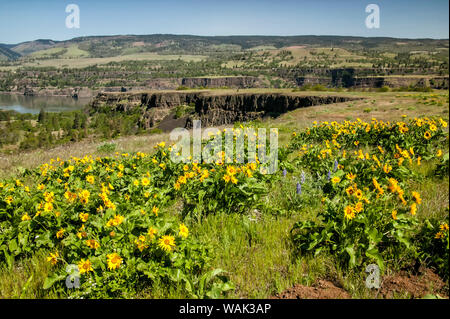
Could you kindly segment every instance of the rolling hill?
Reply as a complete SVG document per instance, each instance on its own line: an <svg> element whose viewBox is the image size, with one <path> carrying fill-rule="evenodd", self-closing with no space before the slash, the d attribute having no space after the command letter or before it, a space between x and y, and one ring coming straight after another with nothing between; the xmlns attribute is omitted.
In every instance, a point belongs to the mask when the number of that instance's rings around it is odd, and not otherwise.
<svg viewBox="0 0 450 319"><path fill-rule="evenodd" d="M8 45L0 44L0 61L5 60L14 60L21 56L22 55L8 48Z"/></svg>
<svg viewBox="0 0 450 319"><path fill-rule="evenodd" d="M253 48L268 47L278 48L293 46L324 47L335 47L354 50L369 50L391 52L428 51L438 49L449 49L449 39L403 39L383 37L322 36L307 35L302 36L206 36L160 34L150 35L124 35L79 37L64 41L55 41L47 39L42 39L10 45L0 44L0 54L14 60L20 55L25 56L40 51L55 48L64 48L75 47L80 50L88 52L90 57L107 57L144 52L154 52L166 54L199 54L248 50ZM11 50L17 54L10 53Z"/></svg>

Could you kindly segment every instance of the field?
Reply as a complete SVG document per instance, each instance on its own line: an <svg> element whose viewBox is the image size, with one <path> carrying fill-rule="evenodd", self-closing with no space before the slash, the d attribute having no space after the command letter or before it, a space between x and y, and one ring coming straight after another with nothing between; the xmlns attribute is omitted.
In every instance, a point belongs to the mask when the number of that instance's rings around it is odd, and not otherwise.
<svg viewBox="0 0 450 319"><path fill-rule="evenodd" d="M34 52L30 57L37 57L41 59L26 61L16 66L10 66L0 67L3 70L15 70L24 67L45 67L68 68L83 68L95 65L100 65L107 64L111 62L134 61L166 61L177 60L179 59L183 61L200 61L206 58L206 56L196 55L163 55L149 52L145 53L134 53L111 57L98 58L94 57L90 57L85 52L75 47L70 47L67 52L56 58L51 57L51 54L60 52L64 49L59 48L55 48Z"/></svg>
<svg viewBox="0 0 450 319"><path fill-rule="evenodd" d="M124 298L269 298L294 287L293 291L302 291L323 282L350 298L399 298L448 297L448 185L448 92L436 90L430 93L408 92L339 92L339 95L363 97L356 101L303 108L272 118L246 123L234 123L234 136L245 134L243 128L278 128L279 168L275 174L263 174L263 164L176 163L169 159L171 148L168 134L125 136L102 141L92 137L52 149L40 149L16 155L1 155L0 167L0 295L4 298ZM369 263L379 266L383 285L379 289L366 287L366 267ZM76 277L77 270L80 278L80 289L67 289L65 281L68 276ZM324 91L304 93L314 95L338 94ZM416 280L415 290L411 290L408 280ZM252 89L247 92L264 92L264 89Z"/></svg>

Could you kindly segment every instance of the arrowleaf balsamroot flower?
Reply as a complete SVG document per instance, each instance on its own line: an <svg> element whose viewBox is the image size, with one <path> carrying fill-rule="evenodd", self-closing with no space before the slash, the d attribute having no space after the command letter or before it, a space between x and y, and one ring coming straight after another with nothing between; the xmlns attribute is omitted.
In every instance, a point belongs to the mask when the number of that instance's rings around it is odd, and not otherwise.
<svg viewBox="0 0 450 319"><path fill-rule="evenodd" d="M93 239L88 239L90 240L86 240L86 245L92 249L96 249L100 247L100 245L97 241Z"/></svg>
<svg viewBox="0 0 450 319"><path fill-rule="evenodd" d="M182 238L187 238L189 233L189 231L187 227L186 227L184 223L182 223L179 227L179 236L184 237Z"/></svg>
<svg viewBox="0 0 450 319"><path fill-rule="evenodd" d="M340 182L342 180L338 177L336 176L331 179L331 180L333 184L336 184Z"/></svg>
<svg viewBox="0 0 450 319"><path fill-rule="evenodd" d="M53 265L54 265L58 262L59 254L60 253L56 252L54 253L50 253L50 256L47 257L47 261L51 263Z"/></svg>
<svg viewBox="0 0 450 319"><path fill-rule="evenodd" d="M175 239L173 236L169 235L164 235L166 236L162 236L158 241L158 246L162 249L167 252L170 252L175 245Z"/></svg>
<svg viewBox="0 0 450 319"><path fill-rule="evenodd" d="M346 206L344 210L344 217L349 220L353 219L355 216L355 211L353 207L351 206Z"/></svg>
<svg viewBox="0 0 450 319"><path fill-rule="evenodd" d="M87 213L80 213L79 215L80 219L82 222L86 222L88 220L89 214Z"/></svg>
<svg viewBox="0 0 450 319"><path fill-rule="evenodd" d="M151 226L148 230L148 234L150 238L150 239L154 239L155 237L156 232L157 234L157 229L156 229L152 227Z"/></svg>
<svg viewBox="0 0 450 319"><path fill-rule="evenodd" d="M78 264L78 269L80 274L84 274L89 272L92 271L93 271L92 265L89 259L85 260L86 259L81 259L79 263Z"/></svg>
<svg viewBox="0 0 450 319"><path fill-rule="evenodd" d="M91 184L94 184L95 180L94 176L90 175L89 174L86 178L86 181Z"/></svg>
<svg viewBox="0 0 450 319"><path fill-rule="evenodd" d="M107 254L107 259L108 269L113 270L119 268L123 261L123 260L117 253Z"/></svg>
<svg viewBox="0 0 450 319"><path fill-rule="evenodd" d="M422 201L421 197L419 193L415 191L412 192L412 197L413 197L417 204L421 204L422 202Z"/></svg>
<svg viewBox="0 0 450 319"><path fill-rule="evenodd" d="M59 239L63 237L65 230L66 229L62 228L56 233L56 237Z"/></svg>

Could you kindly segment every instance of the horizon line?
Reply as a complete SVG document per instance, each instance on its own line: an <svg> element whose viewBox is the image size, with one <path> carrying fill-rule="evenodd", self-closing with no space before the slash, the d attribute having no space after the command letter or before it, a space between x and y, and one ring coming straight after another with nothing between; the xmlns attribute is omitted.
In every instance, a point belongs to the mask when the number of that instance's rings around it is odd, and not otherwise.
<svg viewBox="0 0 450 319"><path fill-rule="evenodd" d="M389 39L410 40L445 40L449 41L449 38L437 38L429 37L413 38L403 37L381 36L370 36L348 35L339 35L325 34L321 35L307 34L285 35L269 34L260 35L256 34L241 34L219 35L203 35L193 34L171 33L151 33L147 34L115 34L107 35L103 34L93 35L84 35L66 39L62 40L56 40L49 38L41 38L12 43L2 42L0 44L13 45L18 45L24 43L38 41L46 41L61 42L65 42L80 38L103 37L132 36L150 36L154 35L173 36L189 36L210 38L219 37L346 37L353 38L376 39L380 39L385 38Z"/></svg>

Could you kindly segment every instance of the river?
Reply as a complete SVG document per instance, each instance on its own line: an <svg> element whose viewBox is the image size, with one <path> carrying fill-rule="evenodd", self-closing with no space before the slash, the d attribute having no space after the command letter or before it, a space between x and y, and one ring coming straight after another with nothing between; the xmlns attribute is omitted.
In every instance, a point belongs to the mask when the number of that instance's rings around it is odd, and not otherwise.
<svg viewBox="0 0 450 319"><path fill-rule="evenodd" d="M38 96L30 96L7 94L0 94L0 110L11 110L20 113L25 113L38 114L41 108L47 112L60 112L80 110L81 109L90 102L90 98L84 98L74 99L70 97L60 97Z"/></svg>

